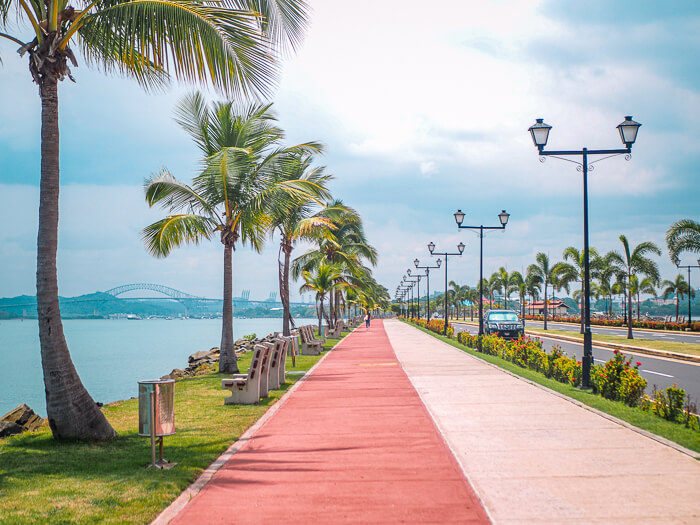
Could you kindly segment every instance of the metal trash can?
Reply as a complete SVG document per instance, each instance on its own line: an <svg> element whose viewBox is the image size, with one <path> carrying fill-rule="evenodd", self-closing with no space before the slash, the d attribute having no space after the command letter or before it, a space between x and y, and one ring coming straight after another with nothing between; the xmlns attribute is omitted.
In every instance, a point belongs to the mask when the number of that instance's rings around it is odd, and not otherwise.
<svg viewBox="0 0 700 525"><path fill-rule="evenodd" d="M149 380L139 381L139 424L138 435L151 438L152 460L150 467L165 469L172 468L176 463L170 463L163 459L163 437L175 434L174 407L174 391L175 379ZM156 462L155 455L155 448L157 442L159 444L160 452L160 459Z"/></svg>

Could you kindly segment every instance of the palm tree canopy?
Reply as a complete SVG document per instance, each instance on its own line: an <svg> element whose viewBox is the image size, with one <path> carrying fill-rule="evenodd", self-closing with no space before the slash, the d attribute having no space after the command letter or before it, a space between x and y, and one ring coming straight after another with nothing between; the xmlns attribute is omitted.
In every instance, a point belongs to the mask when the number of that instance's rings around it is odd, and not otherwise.
<svg viewBox="0 0 700 525"><path fill-rule="evenodd" d="M688 283L685 279L682 274L678 274L674 281L665 280L660 284L663 287L662 296L665 299L675 294L678 298L682 298L689 293L691 298L695 298L695 291L689 287Z"/></svg>
<svg viewBox="0 0 700 525"><path fill-rule="evenodd" d="M146 88L161 88L173 76L177 79L211 85L225 93L237 95L270 95L270 82L276 78L279 68L278 55L299 45L307 27L308 7L303 0L99 0L83 0L50 0L46 1L2 0L0 4L0 28L5 31L11 10L32 29L32 36L23 38L2 33L0 35L20 45L19 53L51 57L56 62L52 72L59 80L72 75L67 62L79 65L70 44L76 43L87 63L109 73L116 73L133 78ZM29 66L36 80L42 63L34 63Z"/></svg>
<svg viewBox="0 0 700 525"><path fill-rule="evenodd" d="M700 253L700 223L689 219L685 219L672 224L667 231L666 236L666 241L669 252L669 257L674 264L679 264L680 260L680 254L683 252Z"/></svg>
<svg viewBox="0 0 700 525"><path fill-rule="evenodd" d="M611 262L625 269L627 274L634 272L646 275L655 286L660 280L660 274L658 264L647 256L651 254L661 255L661 251L654 242L648 241L643 242L631 249L628 240L625 235L620 235L620 241L622 242L624 251L622 255L616 252L610 252L607 256Z"/></svg>

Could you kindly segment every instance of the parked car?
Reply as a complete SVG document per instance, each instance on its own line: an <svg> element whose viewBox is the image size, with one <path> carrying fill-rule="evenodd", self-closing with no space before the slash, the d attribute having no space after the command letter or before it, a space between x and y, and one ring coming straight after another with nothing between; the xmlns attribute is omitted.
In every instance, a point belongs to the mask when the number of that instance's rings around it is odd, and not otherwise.
<svg viewBox="0 0 700 525"><path fill-rule="evenodd" d="M486 312L484 319L484 328L486 335L497 335L507 339L517 339L524 336L524 324L517 313L511 310L490 310Z"/></svg>

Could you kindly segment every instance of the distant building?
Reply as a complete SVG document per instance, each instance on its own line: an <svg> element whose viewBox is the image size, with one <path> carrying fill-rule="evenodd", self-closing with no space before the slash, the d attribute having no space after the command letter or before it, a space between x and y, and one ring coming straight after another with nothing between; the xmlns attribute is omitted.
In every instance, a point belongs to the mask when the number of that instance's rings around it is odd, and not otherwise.
<svg viewBox="0 0 700 525"><path fill-rule="evenodd" d="M547 307L548 315L553 315L555 316L568 315L570 307L562 300L547 301ZM536 315L544 315L544 301L534 301L529 303L526 308L528 313Z"/></svg>

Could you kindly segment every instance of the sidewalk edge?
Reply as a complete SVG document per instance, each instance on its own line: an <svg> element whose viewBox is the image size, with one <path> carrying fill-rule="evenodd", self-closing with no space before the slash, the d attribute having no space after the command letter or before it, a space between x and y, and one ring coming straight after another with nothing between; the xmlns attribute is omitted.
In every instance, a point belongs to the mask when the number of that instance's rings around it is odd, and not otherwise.
<svg viewBox="0 0 700 525"><path fill-rule="evenodd" d="M166 525L177 516L190 500L196 496L212 478L219 469L230 460L232 456L247 444L247 443L285 403L288 399L337 346L341 344L353 332L350 332L334 346L303 376L275 403L225 451L197 477L195 481L183 490L181 494L164 509L151 521L149 525Z"/></svg>
<svg viewBox="0 0 700 525"><path fill-rule="evenodd" d="M608 420L664 445L674 449L679 452L689 456L696 460L700 460L700 453L696 452L674 442L650 432L635 426L631 424L570 397L511 372L485 360L480 359L484 363L518 379L548 392L579 407L592 412ZM438 338L433 338L438 342L447 346L472 358L479 359L478 356L474 356ZM407 323L407 326L418 329ZM425 334L432 337L432 334Z"/></svg>

